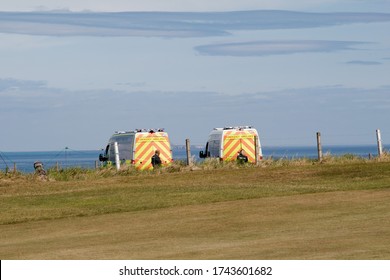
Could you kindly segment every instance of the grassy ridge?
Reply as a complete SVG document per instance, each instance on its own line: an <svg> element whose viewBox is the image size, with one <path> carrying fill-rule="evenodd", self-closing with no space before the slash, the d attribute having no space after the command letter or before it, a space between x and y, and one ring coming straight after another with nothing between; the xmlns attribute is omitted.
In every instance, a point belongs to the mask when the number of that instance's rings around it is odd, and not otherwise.
<svg viewBox="0 0 390 280"><path fill-rule="evenodd" d="M279 259L304 258L390 258L390 172L390 160L376 161L354 160L343 161L329 160L322 164L306 161L294 161L264 162L260 167L211 164L193 171L183 166L177 166L157 172L109 171L71 171L72 174L49 174L49 180L43 181L31 175L19 175L0 174L0 228L5 235L0 244L0 258L147 258L275 258ZM311 249L304 248L311 243Z"/></svg>
<svg viewBox="0 0 390 280"><path fill-rule="evenodd" d="M176 206L190 205L278 196L334 191L386 188L390 187L390 162L366 163L358 163L347 164L297 165L261 167L224 168L212 170L184 171L173 173L138 173L126 176L120 175L110 177L100 176L87 179L74 178L66 181L41 181L37 179L25 178L2 180L0 191L0 224L18 223L31 220L52 219L74 216L87 216L111 213L135 211L164 208Z"/></svg>

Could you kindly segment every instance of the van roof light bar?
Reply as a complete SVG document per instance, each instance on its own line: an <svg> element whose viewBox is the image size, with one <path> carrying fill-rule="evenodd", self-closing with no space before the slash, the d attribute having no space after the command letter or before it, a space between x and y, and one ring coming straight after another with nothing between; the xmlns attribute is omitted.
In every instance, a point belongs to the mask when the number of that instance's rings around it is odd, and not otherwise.
<svg viewBox="0 0 390 280"><path fill-rule="evenodd" d="M156 129L149 129L150 134L151 133L160 132L164 132L164 128L158 128Z"/></svg>
<svg viewBox="0 0 390 280"><path fill-rule="evenodd" d="M254 127L250 126L230 126L228 127L224 127L223 130L240 129L238 130L246 129L250 129Z"/></svg>
<svg viewBox="0 0 390 280"><path fill-rule="evenodd" d="M154 129L156 128L149 129L147 129L141 128L143 129L137 128L135 130L131 131L114 131L115 134L123 134L135 132L163 132L166 130L163 128Z"/></svg>
<svg viewBox="0 0 390 280"><path fill-rule="evenodd" d="M164 128L157 128L159 129L154 128L146 129L144 128L140 129L138 128L133 131L138 132L164 132Z"/></svg>

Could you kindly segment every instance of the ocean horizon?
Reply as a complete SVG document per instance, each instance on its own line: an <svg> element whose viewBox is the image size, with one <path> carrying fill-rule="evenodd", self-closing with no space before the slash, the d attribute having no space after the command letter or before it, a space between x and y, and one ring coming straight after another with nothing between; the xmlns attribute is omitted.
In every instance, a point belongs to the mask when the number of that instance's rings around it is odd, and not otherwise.
<svg viewBox="0 0 390 280"><path fill-rule="evenodd" d="M34 172L34 162L39 161L43 163L45 169L49 169L58 165L61 168L66 168L77 167L89 169L94 169L99 162L98 160L101 150L75 150L66 148L60 151L36 151L14 152L6 152L0 151L0 171L13 170L16 164L17 171L24 173L30 173ZM290 159L307 158L314 159L318 157L317 146L263 146L262 149L264 159L270 158L277 159L283 158ZM334 156L340 156L349 154L365 158L378 155L377 145L334 145L330 146L322 146L323 155L328 154ZM186 160L186 149L181 145L172 145L172 152L174 161ZM204 149L199 146L191 146L191 156L198 162L204 160L199 158L199 152ZM383 151L390 151L390 145L384 144Z"/></svg>

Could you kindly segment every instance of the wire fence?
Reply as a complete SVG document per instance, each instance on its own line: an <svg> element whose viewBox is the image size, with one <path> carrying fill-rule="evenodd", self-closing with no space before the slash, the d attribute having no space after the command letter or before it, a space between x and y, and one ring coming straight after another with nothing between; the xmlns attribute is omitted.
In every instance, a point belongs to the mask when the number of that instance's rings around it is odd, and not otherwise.
<svg viewBox="0 0 390 280"><path fill-rule="evenodd" d="M95 165L100 151L95 150L89 151L80 151L69 149L67 147L59 151L37 152L0 152L0 170L13 171L17 171L29 173L34 171L34 162L38 161L43 163L45 169L55 168L60 169L75 167L90 169L96 167Z"/></svg>
<svg viewBox="0 0 390 280"><path fill-rule="evenodd" d="M4 152L0 151L0 171L18 171L28 173L34 172L34 162L38 161L43 163L45 169L55 168L59 170L74 167L88 169L93 169L100 167L99 156L102 150L76 150L66 147L58 151L40 152ZM351 135L343 134L323 135L321 146L321 153L328 154L336 156L341 155L350 154L362 157L378 156L378 141L362 145L350 145L346 144L340 145L329 145L325 144L330 140L339 139L343 143L349 143L344 139L349 139L352 137L361 137L369 135L368 133ZM283 145L277 146L270 146L266 143L273 143L282 140L281 138L273 138L261 137L263 158L286 158L290 159L297 158L317 158L319 155L314 135L311 139L314 144L303 146L287 146ZM183 145L172 145L172 151L174 160L186 160L187 154L184 142ZM192 156L197 160L201 160L198 153L204 149L204 145L196 144L192 144L190 148ZM386 152L390 150L390 145L382 144L382 152ZM291 140L296 140L309 139L307 137L288 138Z"/></svg>

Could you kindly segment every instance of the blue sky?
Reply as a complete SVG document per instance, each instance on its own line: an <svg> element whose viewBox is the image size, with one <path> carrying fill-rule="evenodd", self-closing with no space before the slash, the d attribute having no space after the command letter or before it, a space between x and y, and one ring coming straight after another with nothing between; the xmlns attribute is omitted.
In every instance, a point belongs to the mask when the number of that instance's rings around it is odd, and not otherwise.
<svg viewBox="0 0 390 280"><path fill-rule="evenodd" d="M77 150L102 148L114 130L129 130L137 128L164 128L169 132L172 144L184 144L186 138L199 145L204 144L211 128L236 125L254 125L259 131L263 146L315 145L317 131L321 131L323 145L375 144L375 129L381 129L383 143L390 143L390 133L390 1L333 0L213 1L198 0L100 1L60 0L54 1L12 0L0 2L0 119L2 124L0 151L62 150L65 146Z"/></svg>

